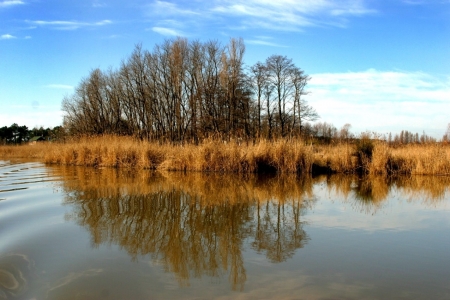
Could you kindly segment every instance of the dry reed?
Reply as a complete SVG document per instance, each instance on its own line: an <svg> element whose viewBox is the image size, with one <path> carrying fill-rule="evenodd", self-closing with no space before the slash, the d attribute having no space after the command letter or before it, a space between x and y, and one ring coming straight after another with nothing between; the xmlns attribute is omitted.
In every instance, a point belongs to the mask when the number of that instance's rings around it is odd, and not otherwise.
<svg viewBox="0 0 450 300"><path fill-rule="evenodd" d="M450 175L450 148L448 145L440 144L430 144L428 145L409 145L402 148L394 149L392 151L391 160L390 164L393 166L390 168L399 173L423 175Z"/></svg>
<svg viewBox="0 0 450 300"><path fill-rule="evenodd" d="M349 144L339 144L335 145L330 145L318 146L315 148L314 159L314 165L322 169L326 169L331 172L340 173L354 173L358 170L357 160L355 156L353 156L354 151L354 146Z"/></svg>
<svg viewBox="0 0 450 300"><path fill-rule="evenodd" d="M337 173L364 173L385 175L402 174L450 175L450 146L443 144L412 144L395 148L389 147L385 142L373 141L373 150L370 157L359 153L356 144L306 145L302 140L279 140L273 141L263 140L253 143L226 142L208 139L197 145L191 144L176 145L155 143L137 140L130 137L102 136L80 138L60 143L45 143L34 145L12 146L0 146L0 158L33 158L42 159L45 163L68 165L79 165L99 167L154 169L172 171L189 171L235 173L275 172L282 173L311 173L314 168L321 171Z"/></svg>
<svg viewBox="0 0 450 300"><path fill-rule="evenodd" d="M140 141L129 137L103 136L99 137L82 138L64 143L50 144L26 145L18 147L5 146L0 148L0 157L36 157L41 158L47 163L69 165L79 165L99 167L134 168L154 169L176 171L230 172L237 173L252 173L266 171L276 171L282 173L302 172L309 173L312 165L312 151L300 141L291 141L283 140L271 142L264 140L254 144L242 144L232 141L227 143L215 140L206 140L198 145L189 144L181 145L159 144Z"/></svg>

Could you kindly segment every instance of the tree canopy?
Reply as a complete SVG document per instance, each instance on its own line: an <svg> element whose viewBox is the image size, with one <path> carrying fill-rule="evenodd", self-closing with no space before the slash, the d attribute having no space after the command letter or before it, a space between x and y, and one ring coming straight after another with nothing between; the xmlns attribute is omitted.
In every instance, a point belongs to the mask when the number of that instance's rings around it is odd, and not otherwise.
<svg viewBox="0 0 450 300"><path fill-rule="evenodd" d="M259 62L248 68L244 62L245 45L242 39L233 39L225 46L216 41L201 42L178 38L155 46L153 51L144 50L141 45L137 45L129 58L123 61L119 69L103 71L99 69L92 70L88 77L81 80L74 93L64 98L62 104L62 109L65 113L64 126L71 134L114 134L133 135L143 139L173 141L196 141L209 136L248 138L264 137L268 138L301 134L304 121L317 120L318 114L304 99L307 83L310 78L286 56L272 55L264 62Z"/></svg>

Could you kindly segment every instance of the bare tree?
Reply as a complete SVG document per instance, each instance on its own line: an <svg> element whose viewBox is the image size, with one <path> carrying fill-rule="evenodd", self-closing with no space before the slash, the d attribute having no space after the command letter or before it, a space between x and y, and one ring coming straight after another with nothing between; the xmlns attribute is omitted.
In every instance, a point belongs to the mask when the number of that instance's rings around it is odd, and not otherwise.
<svg viewBox="0 0 450 300"><path fill-rule="evenodd" d="M290 59L285 56L277 55L273 55L266 59L267 68L269 73L269 81L274 87L275 95L277 103L277 118L280 125L280 132L281 136L285 136L287 132L287 125L289 113L287 106L289 100L290 100L294 90L294 86L291 80L290 81L290 76L293 71L294 67L295 67L291 59Z"/></svg>
<svg viewBox="0 0 450 300"><path fill-rule="evenodd" d="M241 129L248 133L248 103L249 99L245 96L246 83L244 74L243 73L243 56L245 52L245 46L242 38L238 39L232 38L222 56L223 61L222 65L226 80L221 79L225 84L225 91L227 100L226 100L228 109L227 116L227 130L229 134L234 135Z"/></svg>
<svg viewBox="0 0 450 300"><path fill-rule="evenodd" d="M256 102L257 128L256 135L259 139L261 133L262 125L261 121L263 108L262 109L262 104L264 93L267 88L268 82L268 74L266 65L260 62L258 62L250 68L253 91L256 98Z"/></svg>
<svg viewBox="0 0 450 300"><path fill-rule="evenodd" d="M303 122L317 119L317 113L303 98L306 93L305 88L309 78L285 56L273 55L263 63L258 63L249 68L250 72L245 72L244 61L245 46L242 39L231 39L228 45L224 47L217 41L209 41L204 43L178 38L155 46L152 52L143 49L141 44L136 45L130 57L122 62L118 70L109 69L106 73L96 69L91 71L88 77L81 80L73 95L63 98L62 108L65 113L64 123L70 132L77 134L99 134L108 133L133 135L142 139L155 139L176 142L182 142L190 139L196 142L205 137L215 135L223 138L258 137L265 136L270 139L275 135L285 136L297 130L301 133Z"/></svg>
<svg viewBox="0 0 450 300"><path fill-rule="evenodd" d="M305 90L307 83L311 78L303 73L305 72L299 68L296 67L292 69L292 81L294 89L294 94L293 117L293 121L292 128L294 132L298 121L299 134L302 135L302 130L303 122L308 121L313 121L318 120L319 116L315 109L310 106L302 96L306 95L307 93Z"/></svg>

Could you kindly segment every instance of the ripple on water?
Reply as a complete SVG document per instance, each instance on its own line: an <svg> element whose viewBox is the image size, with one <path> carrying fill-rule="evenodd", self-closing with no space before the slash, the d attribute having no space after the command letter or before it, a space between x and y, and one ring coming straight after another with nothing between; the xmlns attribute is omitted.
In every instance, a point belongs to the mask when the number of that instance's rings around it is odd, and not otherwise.
<svg viewBox="0 0 450 300"><path fill-rule="evenodd" d="M18 240L22 240L42 229L47 225L64 222L63 217L61 215L60 195L54 194L48 183L57 179L51 177L43 178L43 174L46 174L44 164L34 163L27 163L28 167L20 167L4 164L0 165L0 173L4 173L5 169L17 169L19 173L8 173L15 176L11 175L6 179L1 179L0 184L0 250L5 246L15 244ZM6 228L9 230L1 230Z"/></svg>
<svg viewBox="0 0 450 300"><path fill-rule="evenodd" d="M2 189L1 188L0 193L6 192L10 192L22 190L28 189L28 187L22 187L24 188L18 188L6 189Z"/></svg>

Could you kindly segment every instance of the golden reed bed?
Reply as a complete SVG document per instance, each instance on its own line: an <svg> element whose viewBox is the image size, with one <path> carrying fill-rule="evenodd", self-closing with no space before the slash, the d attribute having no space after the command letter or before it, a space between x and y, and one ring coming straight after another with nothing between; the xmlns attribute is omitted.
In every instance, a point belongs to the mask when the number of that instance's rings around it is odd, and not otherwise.
<svg viewBox="0 0 450 300"><path fill-rule="evenodd" d="M318 145L305 144L302 140L282 140L272 141L262 140L255 143L243 143L206 140L198 145L189 144L177 145L153 143L137 140L130 137L103 136L97 137L81 138L63 143L45 143L34 145L12 146L0 146L0 159L17 158L36 158L51 164L78 165L102 167L154 169L160 170L246 173L267 172L290 173L310 173L314 171L324 172L351 173L363 172L373 174L412 174L435 175L450 175L450 145L441 143L427 144L411 144L399 147L389 147L385 142L373 141L372 158L360 154L356 145L352 144Z"/></svg>

